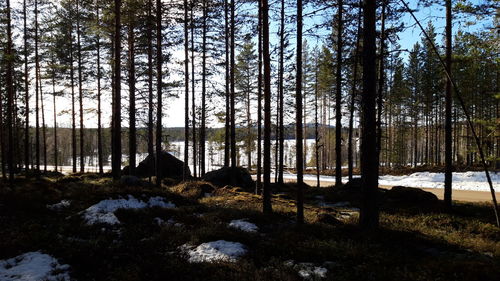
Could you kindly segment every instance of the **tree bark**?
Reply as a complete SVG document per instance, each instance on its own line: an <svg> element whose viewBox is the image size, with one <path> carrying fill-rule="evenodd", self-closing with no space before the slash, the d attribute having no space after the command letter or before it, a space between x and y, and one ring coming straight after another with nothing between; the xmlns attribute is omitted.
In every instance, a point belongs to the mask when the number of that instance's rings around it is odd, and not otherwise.
<svg viewBox="0 0 500 281"><path fill-rule="evenodd" d="M25 119L24 154L24 165L27 172L29 169L30 157L30 134L29 130L30 130L29 122L30 118L29 91L29 87L28 56L28 52L27 48L28 42L27 23L26 0L23 0L23 23L24 27L23 31L24 49L23 51L24 55L24 76L25 82L24 80L25 92Z"/></svg>
<svg viewBox="0 0 500 281"><path fill-rule="evenodd" d="M14 174L13 147L14 147L13 132L13 102L14 98L13 77L13 66L12 59L13 61L12 46L11 17L10 0L6 0L7 8L7 47L6 53L7 59L6 72L7 96L8 94L7 103L7 120L8 138L8 142L9 146L7 154L9 174L9 182L11 187L13 186ZM1 157L4 157L3 153Z"/></svg>
<svg viewBox="0 0 500 281"><path fill-rule="evenodd" d="M102 131L102 113L101 106L102 108L101 101L101 78L100 55L100 36L97 32L96 44L97 54L97 91L98 109L97 113L98 117L98 127L97 131L98 151L98 158L99 174L104 174L103 165L103 154ZM99 7L96 3L96 18L98 25L100 24Z"/></svg>
<svg viewBox="0 0 500 281"><path fill-rule="evenodd" d="M156 185L161 186L162 177L161 168L161 160L160 156L162 152L162 110L163 106L162 101L162 35L162 7L161 0L156 0L156 39L157 79L157 103L156 146L156 155L155 159L156 161L155 165L156 171ZM186 161L184 167L186 167L187 163Z"/></svg>
<svg viewBox="0 0 500 281"><path fill-rule="evenodd" d="M147 8L148 10L148 18L147 22L148 26L147 31L147 42L148 40L147 53L148 67L147 71L148 79L147 84L148 82L148 156L153 158L154 154L154 136L153 129L154 131L153 116L153 69L153 35L152 37L153 24L152 9L153 5L152 0L148 0ZM149 179L151 183L151 176Z"/></svg>
<svg viewBox="0 0 500 281"><path fill-rule="evenodd" d="M285 40L284 36L285 22L285 1L281 0L281 5L280 28L280 44L279 67L279 93L278 97L279 101L279 116L278 120L279 124L279 158L278 163L279 163L277 172L278 176L278 183L283 184L284 180L283 179L284 141L284 108L283 110L284 102L284 50Z"/></svg>
<svg viewBox="0 0 500 281"><path fill-rule="evenodd" d="M231 167L234 168L237 166L236 151L236 137L235 102L235 41L235 0L231 0L230 11L230 45L230 70L231 68L230 77L230 111L231 129L230 133L231 137Z"/></svg>
<svg viewBox="0 0 500 281"><path fill-rule="evenodd" d="M335 179L335 186L342 186L342 151L341 140L342 126L341 119L342 115L341 111L342 93L342 53L343 43L342 39L343 25L343 0L338 0L338 11L337 20L338 24L337 37L337 54L336 77L336 92L335 96L336 102L335 110L336 114L335 137L335 150L336 156Z"/></svg>
<svg viewBox="0 0 500 281"><path fill-rule="evenodd" d="M365 229L374 229L378 228L379 216L377 200L378 202L378 172L379 160L377 156L377 143L372 141L377 138L376 125L376 52L375 38L376 32L376 21L375 17L376 5L376 0L363 0L364 8L363 65L363 94L361 100L361 125L362 129L361 138L361 158L362 192L362 201L360 213L360 226Z"/></svg>
<svg viewBox="0 0 500 281"><path fill-rule="evenodd" d="M270 60L271 62L269 47L269 9L268 0L261 0L262 30L262 42L263 46L262 49L264 73L264 139L263 180L263 213L272 213L270 178L271 168L271 73Z"/></svg>
<svg viewBox="0 0 500 281"><path fill-rule="evenodd" d="M185 67L184 72L185 78L185 126L184 161L184 166L183 179L187 181L187 173L189 157L188 158L189 150L189 57L188 26L188 1L184 0L184 41L185 63L184 61Z"/></svg>
<svg viewBox="0 0 500 281"><path fill-rule="evenodd" d="M77 15L76 19L77 21L77 45L78 67L79 100L80 122L80 131L79 129L80 137L80 172L84 172L85 165L84 142L84 128L83 119L84 121L83 112L83 80L82 71L83 63L82 65L81 42L80 18L80 9L79 11L80 5L79 0L76 1Z"/></svg>
<svg viewBox="0 0 500 281"><path fill-rule="evenodd" d="M207 0L202 1L203 6L203 10L202 43L202 81L201 114L200 142L200 163L201 169L200 174L202 178L205 174L205 161L206 139L206 74L206 56L207 34L207 21L208 13Z"/></svg>
<svg viewBox="0 0 500 281"><path fill-rule="evenodd" d="M296 159L297 181L297 223L302 224L304 221L304 213L303 206L304 202L303 193L303 144L302 111L302 32L303 28L302 17L302 0L297 0L297 26L296 69L296 110Z"/></svg>
<svg viewBox="0 0 500 281"><path fill-rule="evenodd" d="M195 24L193 14L194 7L194 3L191 3L190 15L191 37L191 70L192 102L192 123L193 131L192 129L193 157L193 175L196 179L197 175L197 151L196 128L196 109L195 86L195 71L194 42Z"/></svg>
<svg viewBox="0 0 500 281"><path fill-rule="evenodd" d="M449 78L446 79L445 116L445 176L444 199L445 206L449 211L452 206L452 172L453 168L452 163L452 93L451 95L452 87L451 82ZM451 0L446 0L445 4L446 6L446 20L445 35L446 55L445 59L447 72L451 74L452 54L452 21Z"/></svg>
<svg viewBox="0 0 500 281"><path fill-rule="evenodd" d="M113 115L113 129L112 133L113 137L112 144L112 173L115 180L119 179L121 175L121 104L121 54L121 0L114 0L115 5L114 9L115 18L114 41L114 70L115 80L114 84Z"/></svg>
<svg viewBox="0 0 500 281"><path fill-rule="evenodd" d="M255 194L259 194L262 187L262 132L262 82L263 78L262 67L262 14L261 1L259 0L258 3L258 86L257 93L258 97L257 120L257 173L257 178Z"/></svg>
<svg viewBox="0 0 500 281"><path fill-rule="evenodd" d="M136 141L136 107L135 105L136 101L135 97L136 93L135 62L135 40L134 29L135 21L133 11L128 11L132 14L129 15L128 38L128 53L129 61L129 82L128 80L129 88L129 175L135 175L136 167L137 139Z"/></svg>
<svg viewBox="0 0 500 281"><path fill-rule="evenodd" d="M224 166L229 168L230 162L230 126L231 122L230 117L230 82L229 77L230 77L229 54L229 36L230 38L229 29L229 5L228 0L224 0L225 25L225 104L225 134L224 157Z"/></svg>

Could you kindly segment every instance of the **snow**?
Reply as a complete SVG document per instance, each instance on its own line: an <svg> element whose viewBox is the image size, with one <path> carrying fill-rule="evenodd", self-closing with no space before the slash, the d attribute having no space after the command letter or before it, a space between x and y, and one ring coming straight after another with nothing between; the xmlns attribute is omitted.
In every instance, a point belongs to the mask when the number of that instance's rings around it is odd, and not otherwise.
<svg viewBox="0 0 500 281"><path fill-rule="evenodd" d="M60 210L64 208L66 208L70 206L71 202L70 200L63 200L58 203L50 205L47 205L47 208L51 210Z"/></svg>
<svg viewBox="0 0 500 281"><path fill-rule="evenodd" d="M52 281L62 281L71 280L68 273L69 269L69 265L62 265L58 263L57 259L49 255L38 252L29 252L13 258L4 260L0 260L0 280L5 281L39 281L43 280Z"/></svg>
<svg viewBox="0 0 500 281"><path fill-rule="evenodd" d="M201 244L195 248L188 251L189 258L189 262L193 263L202 262L214 262L219 261L234 262L240 257L247 253L246 247L242 244L238 242L233 242L222 240L217 241L209 242Z"/></svg>
<svg viewBox="0 0 500 281"><path fill-rule="evenodd" d="M380 185L385 185L394 186L399 185L409 187L434 188L444 188L444 173L419 172L404 176L392 176L388 175L380 177L379 182ZM486 176L484 172L461 172L453 173L453 181L452 185L453 189L458 190L489 191L490 191ZM491 172L490 174L493 184L494 189L499 192L500 188L500 173Z"/></svg>
<svg viewBox="0 0 500 281"><path fill-rule="evenodd" d="M379 177L379 185L394 186L401 186L421 188L444 188L444 173L419 172L408 175L398 176L385 175ZM453 172L453 189L458 190L485 191L490 191L489 188L485 173L480 171L470 171L466 172ZM490 174L495 191L500 191L500 173L496 172L490 172ZM330 182L333 184L335 181L335 177L320 175L320 182ZM284 179L292 180L296 180L296 175L291 173L284 173ZM316 175L304 175L304 181L316 181ZM342 180L344 183L348 181L348 177L343 177Z"/></svg>
<svg viewBox="0 0 500 281"><path fill-rule="evenodd" d="M308 268L299 270L299 272L298 272L301 277L307 280L311 280L315 278L326 278L327 272L329 271L325 268L321 267L316 267L312 268Z"/></svg>
<svg viewBox="0 0 500 281"><path fill-rule="evenodd" d="M139 209L156 207L165 208L175 208L174 204L170 202L165 202L164 198L158 196L156 197L151 197L148 202L141 201L135 198L129 194L127 199L122 198L118 199L110 199L104 200L86 209L83 213L84 218L88 224L92 225L93 224L104 223L113 225L120 224L120 222L113 212L119 209Z"/></svg>
<svg viewBox="0 0 500 281"><path fill-rule="evenodd" d="M239 219L241 220L233 220L229 223L229 227L241 230L245 232L254 232L252 233L258 232L259 228L254 224L247 221L243 219Z"/></svg>

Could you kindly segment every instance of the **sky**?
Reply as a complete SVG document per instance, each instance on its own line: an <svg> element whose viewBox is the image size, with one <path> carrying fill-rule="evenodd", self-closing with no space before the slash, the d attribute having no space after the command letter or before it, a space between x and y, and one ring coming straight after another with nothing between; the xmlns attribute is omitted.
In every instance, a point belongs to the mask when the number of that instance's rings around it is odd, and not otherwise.
<svg viewBox="0 0 500 281"><path fill-rule="evenodd" d="M164 101L165 106L163 110L165 114L163 121L163 127L184 127L184 102L183 85L178 89L172 91L180 96L177 98L165 98ZM441 43L442 34L444 33L444 9L438 6L427 7L420 7L416 15L424 27L426 26L428 21L432 21L436 28L438 35L438 43ZM403 22L407 27L403 32L399 33L399 44L403 50L410 50L415 43L421 40L422 35L420 30L408 12L398 20ZM172 51L172 60L169 64L164 66L172 70L168 81L177 80L183 81L182 74L182 62L184 58L182 46L178 49ZM63 97L57 99L56 105L58 114L58 126L70 127L70 115L66 113L71 107L70 99ZM91 110L97 107L97 101L90 99L85 99L84 104L86 111L84 123L84 127L97 127L96 112ZM109 122L111 118L111 98L106 93L103 97L103 118L104 126L109 126ZM53 123L52 114L53 116L52 96L46 95L45 105L46 113L46 123L51 127ZM454 21L454 32L458 27L472 31L482 27L486 24L490 23L492 19L486 19L474 26L464 27L462 22ZM279 22L271 19L270 27L271 41L271 45L279 43L277 35ZM317 17L305 19L304 24L304 30L316 23L320 22L324 19ZM208 126L215 127L220 127L224 125L217 122L213 114L208 116ZM215 107L222 112L224 101L220 98L215 98L212 102ZM212 82L223 84L223 78L224 74L220 72L220 75L211 77ZM306 38L310 46L324 43L314 38ZM295 8L290 7L286 12L287 15L294 15L296 12ZM417 0L410 0L409 4L411 8L417 8ZM317 30L317 33L327 36L330 32L326 30ZM195 93L201 92L201 83L197 83ZM124 117L129 116L125 106L121 111ZM22 1L16 0L12 3L14 7L19 6ZM295 47L295 40L292 36L289 43ZM126 85L121 95L128 96ZM303 14L308 14L312 9L307 7ZM201 59L195 56L195 62L200 63ZM270 9L277 11L281 7L277 6ZM126 127L128 121L124 120L122 126ZM485 0L474 0L473 3L479 3ZM407 57L407 52L402 52L402 57ZM127 105L128 101L123 100L122 104ZM122 77L123 81L126 81L126 77ZM44 89L47 93L50 89ZM143 126L142 122L137 126ZM346 24L357 24L355 22ZM33 123L34 119L32 116L31 120ZM389 21L388 26L392 24ZM256 37L252 40L256 41ZM272 59L276 59L275 55ZM292 28L293 23L289 28Z"/></svg>

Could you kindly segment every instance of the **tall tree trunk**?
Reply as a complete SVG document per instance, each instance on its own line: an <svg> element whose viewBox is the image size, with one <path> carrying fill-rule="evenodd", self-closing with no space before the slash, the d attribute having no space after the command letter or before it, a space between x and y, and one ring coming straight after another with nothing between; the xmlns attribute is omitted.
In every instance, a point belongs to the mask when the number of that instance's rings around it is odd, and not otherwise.
<svg viewBox="0 0 500 281"><path fill-rule="evenodd" d="M70 62L70 72L71 94L71 104L72 128L71 134L72 134L72 172L75 173L77 172L77 152L76 129L76 122L75 99L75 92L74 88L75 84L74 77L74 69L73 44L72 27L71 23L71 29L69 34Z"/></svg>
<svg viewBox="0 0 500 281"><path fill-rule="evenodd" d="M357 23L357 31L354 58L353 74L351 90L351 98L349 108L349 119L348 142L348 179L350 182L353 178L353 151L354 147L353 142L354 118L355 104L357 93L357 83L359 55L360 44L361 32L361 27L362 5L362 0L359 3L359 7Z"/></svg>
<svg viewBox="0 0 500 281"><path fill-rule="evenodd" d="M231 167L234 168L237 166L236 151L236 135L235 104L235 44L235 0L231 0L230 11L230 70L231 68L230 77L230 107L231 133L230 131L231 139Z"/></svg>
<svg viewBox="0 0 500 281"><path fill-rule="evenodd" d="M121 41L121 0L115 0L115 9L114 13L115 15L114 44L114 70L115 80L114 84L113 115L113 129L112 134L113 138L112 143L112 173L115 180L119 179L121 175L121 104Z"/></svg>
<svg viewBox="0 0 500 281"><path fill-rule="evenodd" d="M96 44L97 54L97 95L98 109L97 113L98 121L97 135L98 149L98 160L99 172L101 175L104 173L103 168L103 154L102 131L102 126L101 93L101 78L100 55L100 36L97 32ZM98 3L96 5L96 19L98 24L100 24L99 9Z"/></svg>
<svg viewBox="0 0 500 281"><path fill-rule="evenodd" d="M206 74L206 56L207 34L207 21L208 13L207 0L202 0L203 8L203 15L202 38L202 81L201 114L200 142L200 163L201 169L200 174L202 178L205 174L205 161L206 139Z"/></svg>
<svg viewBox="0 0 500 281"><path fill-rule="evenodd" d="M54 145L54 163L55 171L58 171L58 144L57 125L57 114L56 107L57 103L56 100L55 79L55 70L56 69L52 68L52 85L53 105L53 125ZM52 55L52 63L55 64L55 60L53 54Z"/></svg>
<svg viewBox="0 0 500 281"><path fill-rule="evenodd" d="M271 164L271 73L270 60L271 62L269 47L269 9L268 0L261 0L262 30L262 42L263 46L262 49L264 73L264 142L263 177L263 213L272 213L271 192L270 182Z"/></svg>
<svg viewBox="0 0 500 281"><path fill-rule="evenodd" d="M185 78L185 126L184 161L184 166L183 179L187 180L188 163L189 159L188 155L189 151L189 57L188 26L188 1L184 0L184 41L185 63L185 74L184 72Z"/></svg>
<svg viewBox="0 0 500 281"><path fill-rule="evenodd" d="M39 68L39 84L40 100L41 104L42 124L42 131L43 151L43 155L44 159L43 163L44 167L44 172L47 172L47 146L46 139L47 141L46 130L45 114L44 101L43 92L41 74Z"/></svg>
<svg viewBox="0 0 500 281"><path fill-rule="evenodd" d="M81 39L80 16L80 11L79 9L80 5L79 0L76 1L77 11L77 15L76 19L77 21L77 45L78 67L79 100L80 122L80 131L79 129L80 137L80 172L84 172L85 165L84 142L84 126L83 122L84 118L83 113L83 81L82 70L83 66L82 62Z"/></svg>
<svg viewBox="0 0 500 281"><path fill-rule="evenodd" d="M278 95L279 103L279 159L279 165L277 173L278 175L278 183L283 184L284 180L283 179L284 141L284 108L283 110L284 102L284 56L285 40L284 36L285 24L285 1L281 0L280 30L280 43L279 66L279 97Z"/></svg>
<svg viewBox="0 0 500 281"><path fill-rule="evenodd" d="M30 154L30 134L29 130L30 130L29 122L30 118L29 91L29 82L28 59L28 51L27 47L28 43L27 24L26 0L23 0L23 23L24 27L23 31L24 49L23 51L24 55L24 69L25 103L25 119L24 154L24 165L27 172L29 170Z"/></svg>
<svg viewBox="0 0 500 281"><path fill-rule="evenodd" d="M129 88L129 171L130 175L135 175L136 171L136 155L137 151L136 128L136 107L135 105L136 101L135 97L136 93L135 62L135 39L134 30L135 20L133 15L134 11L130 11L129 20L128 33L129 71L129 82L128 80Z"/></svg>
<svg viewBox="0 0 500 281"><path fill-rule="evenodd" d="M303 28L302 19L302 0L297 0L297 26L296 69L297 73L296 78L296 153L297 186L297 223L302 224L304 220L304 213L303 206L304 202L303 193L303 144L302 111L302 32Z"/></svg>
<svg viewBox="0 0 500 281"><path fill-rule="evenodd" d="M161 0L156 0L156 40L157 80L157 107L156 148L156 161L155 165L156 171L156 185L161 186L162 175L161 168L162 139L162 110L163 106L162 101L162 38L162 7ZM184 174L185 174L187 163L185 160L184 167ZM187 0L185 0L185 6L186 4Z"/></svg>
<svg viewBox="0 0 500 281"><path fill-rule="evenodd" d="M193 154L193 176L196 177L197 175L197 151L196 130L196 110L195 87L195 73L194 48L195 48L194 44L194 40L195 24L193 14L194 7L194 3L191 3L190 15L191 37L191 76L192 98L192 124L193 128L192 132Z"/></svg>
<svg viewBox="0 0 500 281"><path fill-rule="evenodd" d="M154 131L153 116L153 55L153 37L152 32L153 28L153 20L152 11L153 5L152 0L148 0L147 9L148 18L147 22L148 26L147 31L147 42L148 40L147 53L148 67L147 71L148 79L147 81L148 85L148 156L153 158L154 154L154 136L153 129ZM149 180L151 183L151 176Z"/></svg>
<svg viewBox="0 0 500 281"><path fill-rule="evenodd" d="M36 96L35 101L35 116L36 120L35 125L35 142L36 164L36 173L38 178L40 172L40 136L39 113L39 85L38 81L40 80L39 73L39 68L38 43L39 38L38 37L38 0L35 0L35 77L36 75L35 82L35 92Z"/></svg>
<svg viewBox="0 0 500 281"><path fill-rule="evenodd" d="M452 163L452 104L451 86L452 87L450 79L446 79L445 115L445 178L444 199L445 207L450 211L452 204L452 172L453 168ZM446 6L446 24L445 33L446 56L445 60L446 64L446 71L451 74L452 54L452 21L451 0L446 0L445 4Z"/></svg>
<svg viewBox="0 0 500 281"><path fill-rule="evenodd" d="M341 108L342 96L341 98L342 90L342 53L343 43L342 39L343 25L343 0L338 0L338 11L337 20L338 24L337 37L337 53L336 76L336 106L335 110L336 114L336 123L335 127L336 131L335 136L336 140L335 141L336 164L335 173L335 186L342 186L342 151L341 140L342 126L341 119L342 115Z"/></svg>
<svg viewBox="0 0 500 281"><path fill-rule="evenodd" d="M6 57L7 55L6 63L7 61L6 69L7 99L7 118L8 140L9 147L8 150L7 155L9 174L9 181L12 188L14 177L14 172L13 149L14 145L13 134L13 101L14 97L13 78L13 66L12 59L13 61L12 46L11 17L10 0L6 0L7 8L7 44ZM4 157L3 153L1 157Z"/></svg>
<svg viewBox="0 0 500 281"><path fill-rule="evenodd" d="M385 35L385 18L386 4L385 0L382 0L381 5L382 5L381 22L380 48L379 55L379 76L377 92L377 151L380 160L380 157L382 142L382 121L383 99L383 95L385 80Z"/></svg>
<svg viewBox="0 0 500 281"><path fill-rule="evenodd" d="M262 181L261 177L262 173L262 114L262 82L263 78L262 67L262 16L261 1L259 0L258 3L258 80L257 99L258 99L257 118L257 171L256 194L258 194L262 187Z"/></svg>
<svg viewBox="0 0 500 281"><path fill-rule="evenodd" d="M224 157L224 166L229 168L230 162L230 126L231 122L230 117L230 77L229 54L229 43L230 39L229 22L229 0L224 0L225 26L225 134Z"/></svg>
<svg viewBox="0 0 500 281"><path fill-rule="evenodd" d="M376 47L375 39L376 31L376 21L375 17L376 9L376 0L364 0L363 56L363 94L361 100L361 104L362 108L361 113L361 171L363 187L362 190L362 201L360 215L360 226L366 229L374 229L378 228L379 215L377 202L378 176L378 168L379 164L377 154L377 143L372 141L377 138L376 123Z"/></svg>
<svg viewBox="0 0 500 281"><path fill-rule="evenodd" d="M318 110L319 112L318 103L318 72L319 63L318 65L318 60L316 57L315 74L315 86L314 99L315 121L315 148L316 170L316 177L317 181L316 185L318 189L320 186L320 163L319 159L320 139L319 131L318 116Z"/></svg>

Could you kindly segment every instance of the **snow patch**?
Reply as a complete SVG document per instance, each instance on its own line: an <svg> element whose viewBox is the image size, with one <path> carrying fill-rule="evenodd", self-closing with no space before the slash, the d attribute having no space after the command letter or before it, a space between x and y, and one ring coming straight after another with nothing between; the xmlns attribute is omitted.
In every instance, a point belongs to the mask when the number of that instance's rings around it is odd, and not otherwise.
<svg viewBox="0 0 500 281"><path fill-rule="evenodd" d="M241 230L247 232L254 232L252 233L258 232L259 228L254 224L249 222L244 219L239 219L241 220L233 220L229 223L229 227Z"/></svg>
<svg viewBox="0 0 500 281"><path fill-rule="evenodd" d="M71 205L71 201L69 200L63 200L60 202L55 204L47 205L46 206L48 209L53 210L61 210L61 209L69 207Z"/></svg>
<svg viewBox="0 0 500 281"><path fill-rule="evenodd" d="M49 255L38 252L29 252L13 258L4 260L0 260L0 280L5 281L38 281L42 280L53 281L62 281L71 280L68 272L70 267L69 265L62 265L58 263L57 259Z"/></svg>
<svg viewBox="0 0 500 281"><path fill-rule="evenodd" d="M113 225L120 224L120 222L113 212L119 209L139 209L156 207L165 208L175 208L174 204L170 202L166 202L163 197L152 197L146 202L137 199L129 194L127 199L122 198L118 199L110 199L104 200L86 209L83 213L84 218L88 224L92 225L93 224L104 223Z"/></svg>
<svg viewBox="0 0 500 281"><path fill-rule="evenodd" d="M209 242L201 244L195 248L187 251L187 253L189 256L189 262L193 263L204 262L212 262L221 261L234 262L240 257L247 253L246 247L242 244L238 242L233 242L222 240L217 241ZM186 246L180 247L186 249Z"/></svg>

